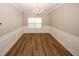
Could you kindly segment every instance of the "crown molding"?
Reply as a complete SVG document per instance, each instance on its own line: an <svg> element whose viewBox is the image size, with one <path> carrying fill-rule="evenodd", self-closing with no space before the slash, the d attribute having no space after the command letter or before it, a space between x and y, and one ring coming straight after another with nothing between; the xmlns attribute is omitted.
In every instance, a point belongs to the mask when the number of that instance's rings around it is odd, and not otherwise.
<svg viewBox="0 0 79 59"><path fill-rule="evenodd" d="M22 12L25 12L22 10L13 3L10 4L17 9Z"/></svg>
<svg viewBox="0 0 79 59"><path fill-rule="evenodd" d="M60 3L56 6L54 8L51 7L50 9L51 9L50 11L49 10L46 11L46 10L43 13L52 13L53 11L62 6L64 3ZM23 10L16 6L14 3L11 3L12 6L13 6L22 12L24 13L33 13L32 10ZM52 9L51 8L52 8ZM48 11L49 11L49 12Z"/></svg>
<svg viewBox="0 0 79 59"><path fill-rule="evenodd" d="M57 9L57 8L61 7L64 3L60 3L60 4L55 7L55 8L50 11L50 13L51 13Z"/></svg>

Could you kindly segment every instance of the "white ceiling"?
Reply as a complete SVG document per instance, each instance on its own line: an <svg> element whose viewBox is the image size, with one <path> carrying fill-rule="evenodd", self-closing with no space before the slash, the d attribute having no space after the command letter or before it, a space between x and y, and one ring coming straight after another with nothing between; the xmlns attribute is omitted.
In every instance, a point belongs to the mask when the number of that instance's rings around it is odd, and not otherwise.
<svg viewBox="0 0 79 59"><path fill-rule="evenodd" d="M41 3L37 6L37 3L13 3L15 4L11 4L14 6L25 13L29 13L34 11L33 10L37 8L38 6L38 8L43 9L44 9L44 12L48 12L48 13L52 11L61 5L63 4L55 3Z"/></svg>

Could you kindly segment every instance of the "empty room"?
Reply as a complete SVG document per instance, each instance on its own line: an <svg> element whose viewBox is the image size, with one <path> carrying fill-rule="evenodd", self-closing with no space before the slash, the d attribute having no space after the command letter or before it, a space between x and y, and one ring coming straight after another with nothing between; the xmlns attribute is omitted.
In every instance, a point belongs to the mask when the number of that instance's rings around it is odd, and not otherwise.
<svg viewBox="0 0 79 59"><path fill-rule="evenodd" d="M79 3L0 3L0 56L79 56Z"/></svg>

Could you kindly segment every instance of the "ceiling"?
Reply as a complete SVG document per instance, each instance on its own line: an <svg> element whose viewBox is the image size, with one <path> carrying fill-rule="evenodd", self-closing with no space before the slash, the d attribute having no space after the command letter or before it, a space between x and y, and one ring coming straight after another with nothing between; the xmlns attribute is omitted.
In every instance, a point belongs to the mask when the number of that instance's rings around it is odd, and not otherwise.
<svg viewBox="0 0 79 59"><path fill-rule="evenodd" d="M12 5L19 9L20 10L25 13L32 13L34 9L38 8L43 9L44 9L43 13L47 13L46 12L48 13L54 10L61 5L63 4L57 3L40 3L38 4L40 5L36 5L39 3L14 3Z"/></svg>

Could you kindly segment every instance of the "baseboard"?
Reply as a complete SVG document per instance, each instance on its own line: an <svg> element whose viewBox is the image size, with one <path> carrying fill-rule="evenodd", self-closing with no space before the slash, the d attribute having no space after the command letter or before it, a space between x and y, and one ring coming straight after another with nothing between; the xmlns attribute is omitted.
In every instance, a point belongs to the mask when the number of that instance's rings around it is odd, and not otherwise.
<svg viewBox="0 0 79 59"><path fill-rule="evenodd" d="M51 35L57 39L57 41L58 41L69 51L74 55L77 56L79 56L79 37L73 35L66 32L60 30L53 27L51 27L50 32Z"/></svg>
<svg viewBox="0 0 79 59"><path fill-rule="evenodd" d="M5 34L4 36L0 37L0 56L2 56L6 54L9 50L16 42L22 35L23 33L23 28L20 28L12 32Z"/></svg>

